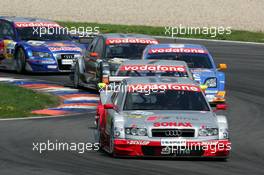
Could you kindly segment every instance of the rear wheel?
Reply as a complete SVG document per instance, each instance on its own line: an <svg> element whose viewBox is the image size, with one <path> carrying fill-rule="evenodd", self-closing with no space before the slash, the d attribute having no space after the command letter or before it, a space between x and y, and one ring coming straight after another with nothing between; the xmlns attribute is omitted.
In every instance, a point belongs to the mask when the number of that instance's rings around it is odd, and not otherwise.
<svg viewBox="0 0 264 175"><path fill-rule="evenodd" d="M21 48L19 48L16 53L15 62L16 60L16 72L19 73L24 73L25 71L26 61L26 57L23 49Z"/></svg>

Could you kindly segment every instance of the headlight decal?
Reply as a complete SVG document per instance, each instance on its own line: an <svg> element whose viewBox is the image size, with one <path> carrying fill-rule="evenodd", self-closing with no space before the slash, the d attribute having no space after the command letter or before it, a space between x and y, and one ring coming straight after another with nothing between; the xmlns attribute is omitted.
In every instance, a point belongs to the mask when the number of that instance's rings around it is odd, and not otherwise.
<svg viewBox="0 0 264 175"><path fill-rule="evenodd" d="M218 135L219 131L218 128L200 128L198 132L198 136L214 136Z"/></svg>
<svg viewBox="0 0 264 175"><path fill-rule="evenodd" d="M125 128L125 133L126 135L141 136L147 136L147 129L145 128L136 128L132 127L134 128Z"/></svg>
<svg viewBox="0 0 264 175"><path fill-rule="evenodd" d="M52 58L52 54L51 54L47 52L39 52L33 51L32 53L32 57L39 58Z"/></svg>

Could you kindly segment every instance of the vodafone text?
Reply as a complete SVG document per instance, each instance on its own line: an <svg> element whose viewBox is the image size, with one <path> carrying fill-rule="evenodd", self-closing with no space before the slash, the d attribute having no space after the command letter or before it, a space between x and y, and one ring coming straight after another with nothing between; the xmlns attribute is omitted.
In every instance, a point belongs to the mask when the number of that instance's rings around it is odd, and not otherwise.
<svg viewBox="0 0 264 175"><path fill-rule="evenodd" d="M122 71L152 71L159 72L157 71L164 72L168 71L173 72L186 72L186 68L183 66L170 66L154 65L126 65L124 66L120 66L119 70Z"/></svg>
<svg viewBox="0 0 264 175"><path fill-rule="evenodd" d="M134 38L110 38L106 40L106 44L108 45L117 44L158 44L158 41L154 39Z"/></svg>
<svg viewBox="0 0 264 175"><path fill-rule="evenodd" d="M124 85L116 84L115 82L100 88L99 92L102 93L119 92L126 92L124 91L132 92L143 93L146 95L150 95L151 93L164 92L167 90L171 90L188 91L200 92L201 91L199 87L195 85L179 84L138 84L128 85Z"/></svg>

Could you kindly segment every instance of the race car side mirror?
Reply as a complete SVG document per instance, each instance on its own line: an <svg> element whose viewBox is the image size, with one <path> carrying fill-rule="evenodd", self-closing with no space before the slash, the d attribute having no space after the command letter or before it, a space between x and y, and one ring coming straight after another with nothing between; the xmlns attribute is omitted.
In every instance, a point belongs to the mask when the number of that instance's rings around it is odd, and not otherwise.
<svg viewBox="0 0 264 175"><path fill-rule="evenodd" d="M114 104L109 104L111 103L107 104L104 104L104 109L113 109L114 108Z"/></svg>
<svg viewBox="0 0 264 175"><path fill-rule="evenodd" d="M206 85L200 85L201 90L204 91L209 87Z"/></svg>
<svg viewBox="0 0 264 175"><path fill-rule="evenodd" d="M227 110L228 107L227 104L217 104L216 106L216 110Z"/></svg>
<svg viewBox="0 0 264 175"><path fill-rule="evenodd" d="M98 58L99 54L96 52L92 52L88 55L90 55L90 57Z"/></svg>
<svg viewBox="0 0 264 175"><path fill-rule="evenodd" d="M226 70L227 69L227 65L223 63L222 63L218 65L218 70Z"/></svg>

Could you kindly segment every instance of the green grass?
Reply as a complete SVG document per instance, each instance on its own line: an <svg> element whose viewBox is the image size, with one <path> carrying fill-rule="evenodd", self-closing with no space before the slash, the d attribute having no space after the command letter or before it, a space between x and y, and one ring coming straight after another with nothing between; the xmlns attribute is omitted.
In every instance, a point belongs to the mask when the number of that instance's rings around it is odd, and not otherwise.
<svg viewBox="0 0 264 175"><path fill-rule="evenodd" d="M31 90L16 86L2 83L0 83L0 118L14 118L23 117L34 116L31 112L32 110L45 109L43 108L53 107L59 104L59 99L56 97L52 96L48 94L37 93Z"/></svg>
<svg viewBox="0 0 264 175"><path fill-rule="evenodd" d="M165 35L165 27L154 27L150 26L134 25L124 25L108 24L104 24L84 22L60 22L62 21L58 22L63 26L68 27L99 27L100 32L103 33L136 33L161 36L170 36L167 34ZM238 30L232 30L232 33L229 35L226 34L222 35L218 35L215 37L211 37L211 35L194 35L196 34L188 35L177 35L177 37L192 38L212 39L223 40L243 41L256 42L264 42L264 33L262 32L253 32Z"/></svg>

